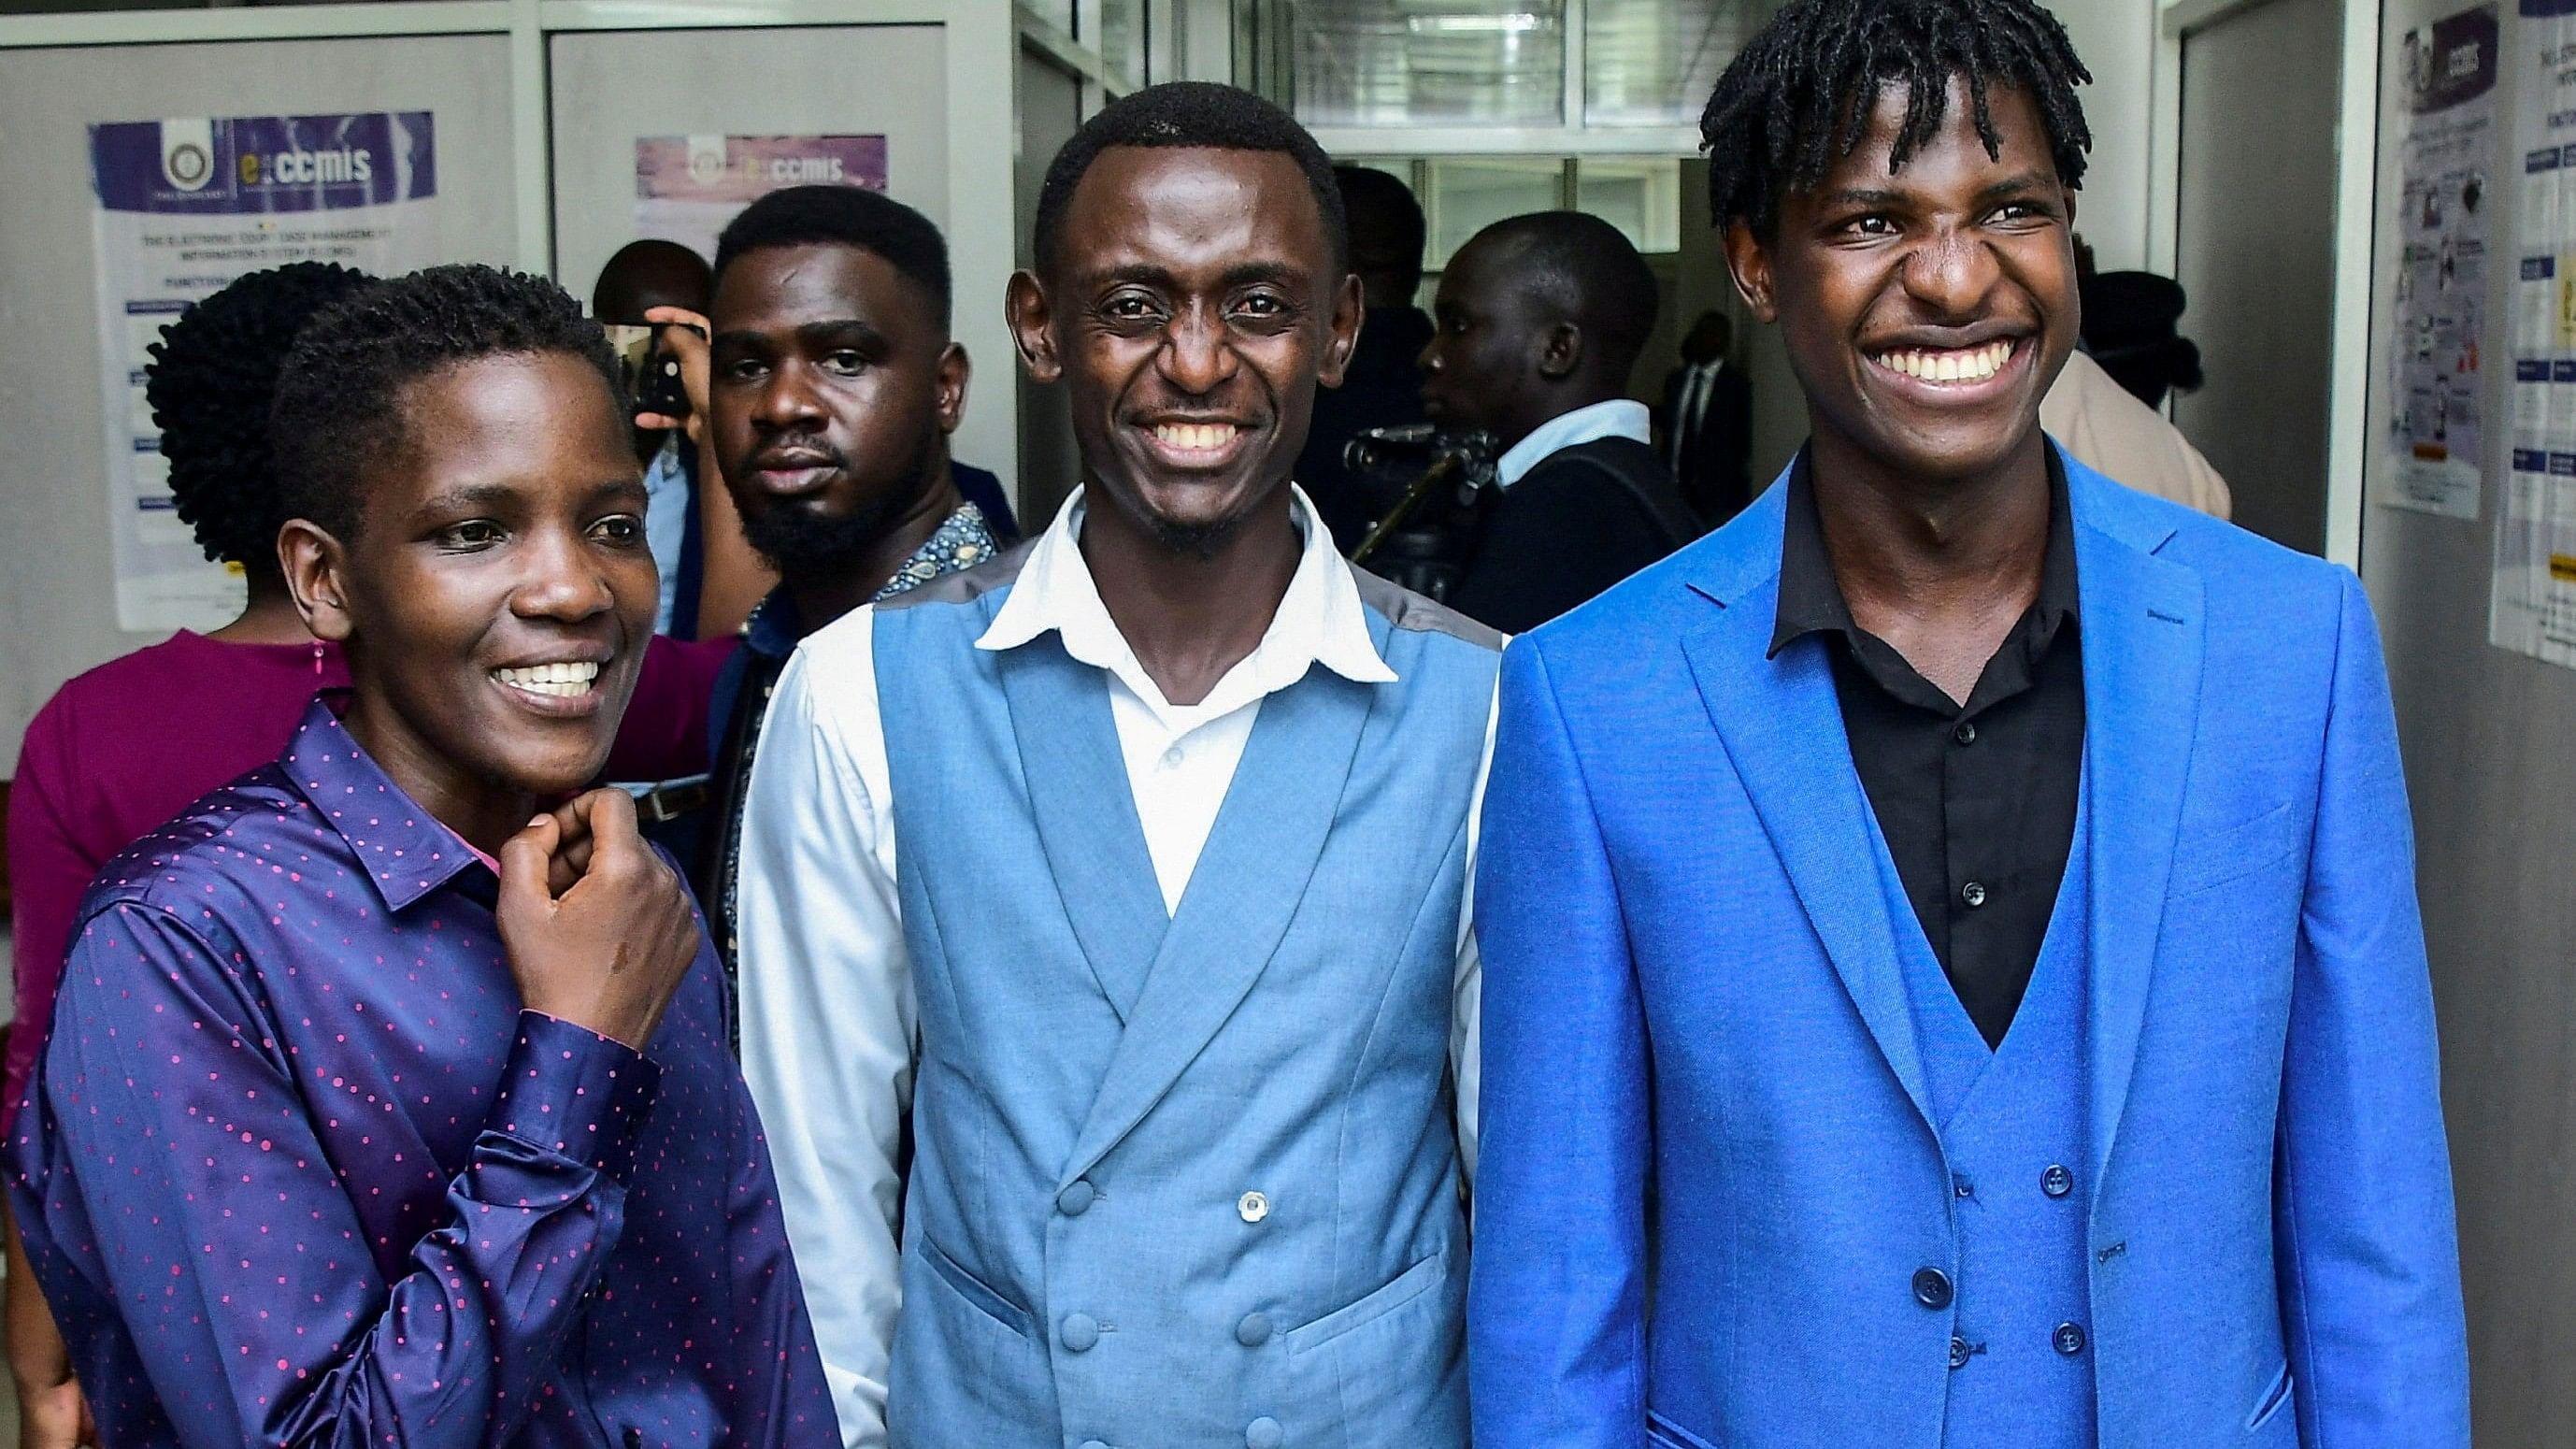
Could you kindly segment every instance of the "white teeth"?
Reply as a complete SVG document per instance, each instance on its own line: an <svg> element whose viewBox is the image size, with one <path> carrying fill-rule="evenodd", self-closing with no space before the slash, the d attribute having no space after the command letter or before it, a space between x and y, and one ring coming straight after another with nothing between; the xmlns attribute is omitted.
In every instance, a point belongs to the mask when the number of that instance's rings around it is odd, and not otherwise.
<svg viewBox="0 0 2576 1449"><path fill-rule="evenodd" d="M578 697L589 692L600 670L600 664L594 660L550 663L523 667L498 669L491 672L497 682L528 692L560 697Z"/></svg>
<svg viewBox="0 0 2576 1449"><path fill-rule="evenodd" d="M1978 382L1994 376L2011 359L2015 344L2006 339L1969 349L1941 350L1911 349L1883 354L1873 359L1879 365L1904 375L1931 382Z"/></svg>
<svg viewBox="0 0 2576 1449"><path fill-rule="evenodd" d="M1222 448L1232 441L1239 429L1229 424L1161 424L1154 428L1156 439L1168 447L1186 451L1214 451Z"/></svg>

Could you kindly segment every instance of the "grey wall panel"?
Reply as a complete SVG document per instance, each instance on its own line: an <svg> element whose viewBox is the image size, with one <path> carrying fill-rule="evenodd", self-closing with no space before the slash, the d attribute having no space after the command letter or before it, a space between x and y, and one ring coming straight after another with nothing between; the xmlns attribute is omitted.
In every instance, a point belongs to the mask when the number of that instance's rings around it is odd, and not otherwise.
<svg viewBox="0 0 2576 1449"><path fill-rule="evenodd" d="M2497 1449L2576 1444L2576 1182L2576 674L2487 644L2495 523L2511 441L2508 427L2487 429L2482 517L2472 522L2371 505L2364 516L2363 575L2383 630L2418 831L2418 877L2436 990L2469 1322L2476 1444ZM2406 31L2462 8L2458 0L2393 0L2383 12L2378 196L2398 196L2400 40ZM2384 496L2389 402L2385 385L2395 267L2390 200L2377 221L2372 335L2370 497ZM2510 264L2490 264L2485 417L2508 419ZM2530 60L2513 5L2505 4L2500 155L2513 155L2511 127ZM2517 206L2497 208L2497 256L2515 257Z"/></svg>
<svg viewBox="0 0 2576 1449"><path fill-rule="evenodd" d="M571 33L551 37L549 55L557 273L582 296L609 255L635 236L635 141L641 137L687 135L881 134L887 136L888 192L945 228L950 224L944 27L918 25Z"/></svg>
<svg viewBox="0 0 2576 1449"><path fill-rule="evenodd" d="M0 336L9 340L0 350L0 775L13 774L24 723L65 678L160 636L123 633L116 625L108 530L93 231L86 130L88 123L159 118L429 109L434 113L440 169L439 256L508 263L516 243L507 39L493 36L252 42L0 51Z"/></svg>
<svg viewBox="0 0 2576 1449"><path fill-rule="evenodd" d="M2201 346L2208 386L2174 401L2174 420L2231 486L2235 522L2293 548L2324 551L2335 212L2335 145L2340 57L2336 46L2341 0L2269 0L2190 35L2184 42L2177 277L2190 296L2182 330Z"/></svg>

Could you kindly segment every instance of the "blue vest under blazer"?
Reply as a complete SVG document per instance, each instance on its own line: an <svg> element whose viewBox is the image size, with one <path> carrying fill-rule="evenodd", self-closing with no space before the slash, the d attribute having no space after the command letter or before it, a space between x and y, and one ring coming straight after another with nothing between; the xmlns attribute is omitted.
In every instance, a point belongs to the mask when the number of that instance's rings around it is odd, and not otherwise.
<svg viewBox="0 0 2576 1449"><path fill-rule="evenodd" d="M919 999L920 1047L904 1225L903 1301L889 1369L888 1432L897 1449L1464 1446L1463 1313L1467 1260L1448 1058L1468 819L1499 671L1499 636L1367 575L1358 575L1373 637L1398 683L1358 685L1319 666L1267 700L1182 902L1166 916L1117 741L1104 672L1074 662L1052 632L1008 651L975 648L1017 575L1015 554L879 606L874 646L892 777L899 891Z"/></svg>
<svg viewBox="0 0 2576 1449"><path fill-rule="evenodd" d="M2083 925L2090 862L2081 794L2066 871L2033 975L2002 1044L1991 1050L1968 1016L1919 927L1892 861L1880 843L1880 867L1923 1061L1927 1094L1953 1188L1951 1226L1955 1257L1947 1272L1955 1296L1944 1442L1951 1449L2085 1449L2096 1444L2083 1199L2075 1192L2085 1155L2085 1016L2090 956Z"/></svg>
<svg viewBox="0 0 2576 1449"><path fill-rule="evenodd" d="M2083 1329L2099 1449L2467 1449L2466 1349L2433 1020L2394 710L2368 601L2350 572L2127 489L2068 459L2087 704L2081 824L2047 964L2082 968L2077 1022L2032 1035L2083 1062L2073 1086L1988 1114L1972 1091L1942 1111L1948 1031L1919 1029L1935 982L1851 757L1829 655L1811 644L1773 651L1787 490L1776 486L1724 528L1510 645L1477 865L1482 1058L1469 1366L1476 1449L2044 1449L2069 1401L2015 1389L2046 1422L1990 1432L1984 1381L2010 1378L2053 1313ZM2055 1204L2080 1224L2082 1292L2069 1280ZM2044 1021L2077 985L2059 970L2022 1007ZM2051 1161L2073 1178L2057 1204L2031 1197Z"/></svg>

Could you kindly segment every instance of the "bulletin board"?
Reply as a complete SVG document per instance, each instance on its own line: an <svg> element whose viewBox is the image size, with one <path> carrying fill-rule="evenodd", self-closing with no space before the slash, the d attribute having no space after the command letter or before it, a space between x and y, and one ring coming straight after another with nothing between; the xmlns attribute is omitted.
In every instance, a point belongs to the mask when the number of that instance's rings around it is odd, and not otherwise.
<svg viewBox="0 0 2576 1449"><path fill-rule="evenodd" d="M422 254L440 260L513 261L517 240L506 36L452 35L0 50L0 314L8 341L0 362L0 619L0 776L13 771L22 726L63 677L168 635L167 618L131 633L119 627L115 538L117 488L103 443L114 422L106 393L91 126L176 119L188 123L248 115L427 114L437 131L442 202L426 214Z"/></svg>

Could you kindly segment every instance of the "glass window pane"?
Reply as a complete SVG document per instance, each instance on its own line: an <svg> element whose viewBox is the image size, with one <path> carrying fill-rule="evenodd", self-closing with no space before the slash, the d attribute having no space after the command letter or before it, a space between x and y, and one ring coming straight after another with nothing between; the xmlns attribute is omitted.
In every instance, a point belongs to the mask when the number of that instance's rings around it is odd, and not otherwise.
<svg viewBox="0 0 2576 1449"><path fill-rule="evenodd" d="M1095 48L1113 72L1133 84L1143 84L1145 79L1143 19L1143 0L1099 0L1099 30Z"/></svg>
<svg viewBox="0 0 2576 1449"><path fill-rule="evenodd" d="M1720 74L1771 9L1760 0L1588 0L1585 33L1585 123L1597 125L1695 125Z"/></svg>
<svg viewBox="0 0 2576 1449"><path fill-rule="evenodd" d="M1350 126L1481 123L1555 126L1563 121L1564 44L1562 0L1296 0L1293 111L1309 125Z"/></svg>
<svg viewBox="0 0 2576 1449"><path fill-rule="evenodd" d="M1600 217L1617 227L1643 253L1673 252L1679 249L1680 205L1680 161L1672 158L1586 158L1577 163L1577 209Z"/></svg>
<svg viewBox="0 0 2576 1449"><path fill-rule="evenodd" d="M1562 161L1555 158L1444 158L1431 161L1427 205L1430 235L1427 270L1438 271L1473 234L1496 221L1530 212L1557 209L1561 204Z"/></svg>

